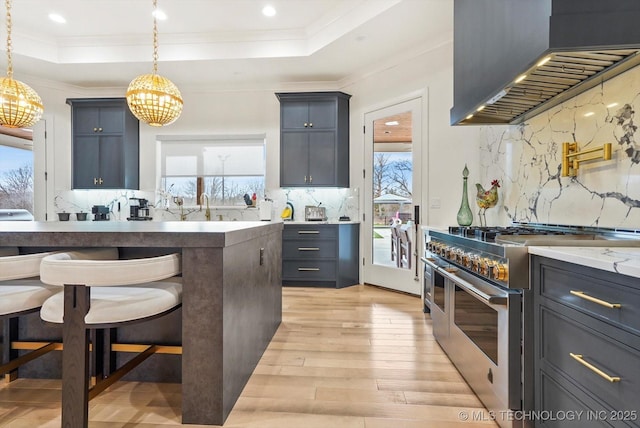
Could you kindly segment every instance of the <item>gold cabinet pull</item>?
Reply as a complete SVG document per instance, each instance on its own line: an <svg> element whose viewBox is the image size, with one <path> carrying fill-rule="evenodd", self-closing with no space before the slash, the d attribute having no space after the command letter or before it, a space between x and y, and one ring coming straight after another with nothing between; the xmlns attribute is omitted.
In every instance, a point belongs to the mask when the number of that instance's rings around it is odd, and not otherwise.
<svg viewBox="0 0 640 428"><path fill-rule="evenodd" d="M318 268L308 268L302 267L297 269L299 270L297 271L320 271L320 269Z"/></svg>
<svg viewBox="0 0 640 428"><path fill-rule="evenodd" d="M298 234L319 234L320 232L321 231L313 230L300 230L299 229Z"/></svg>
<svg viewBox="0 0 640 428"><path fill-rule="evenodd" d="M583 355L579 354L569 353L570 356L575 360L598 375L612 383L621 381L621 377L613 377L607 374L606 373L583 359Z"/></svg>
<svg viewBox="0 0 640 428"><path fill-rule="evenodd" d="M590 296L586 294L582 291L572 290L570 290L570 294L571 294L586 300L600 305L609 308L614 309L621 308L621 304L615 303L610 303L600 299Z"/></svg>
<svg viewBox="0 0 640 428"><path fill-rule="evenodd" d="M317 247L298 247L298 250L301 251L318 251L321 250Z"/></svg>

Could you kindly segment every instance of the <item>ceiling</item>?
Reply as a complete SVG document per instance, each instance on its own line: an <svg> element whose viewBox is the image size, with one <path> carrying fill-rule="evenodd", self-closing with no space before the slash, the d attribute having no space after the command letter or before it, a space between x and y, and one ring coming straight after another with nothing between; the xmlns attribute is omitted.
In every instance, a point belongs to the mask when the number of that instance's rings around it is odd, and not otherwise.
<svg viewBox="0 0 640 428"><path fill-rule="evenodd" d="M180 88L206 88L232 90L283 87L302 84L338 88L453 40L453 0L158 0L158 8L165 12L169 19L158 21L159 41L159 74L171 79ZM59 82L85 88L125 87L136 75L152 72L152 0L13 0L12 33L14 77L34 86L31 80ZM276 7L277 13L272 19L262 15L261 8L268 3ZM52 11L66 17L67 24L57 24L47 18ZM0 41L4 51L5 32L4 8L0 8L2 19ZM6 68L6 58L1 55L0 66Z"/></svg>

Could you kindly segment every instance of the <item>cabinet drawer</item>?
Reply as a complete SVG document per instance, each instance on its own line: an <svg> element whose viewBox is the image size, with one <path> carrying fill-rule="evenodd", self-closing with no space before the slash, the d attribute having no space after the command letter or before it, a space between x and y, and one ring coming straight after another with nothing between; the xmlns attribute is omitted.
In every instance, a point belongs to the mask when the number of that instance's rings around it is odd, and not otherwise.
<svg viewBox="0 0 640 428"><path fill-rule="evenodd" d="M614 414L611 409L607 409L595 401L571 384L563 380L556 375L541 372L539 387L540 407L550 415L560 415L567 414L567 411L572 411L572 416L576 415L575 419L565 418L557 419L551 417L539 420L536 426L540 428L567 428L571 427L582 428L595 428L610 427L609 421ZM616 427L629 427L620 421L616 423L612 421Z"/></svg>
<svg viewBox="0 0 640 428"><path fill-rule="evenodd" d="M601 272L592 272L589 276L557 266L553 261L545 261L540 264L541 288L541 295L573 308L581 312L593 315L600 319L636 333L640 333L640 289L625 285L627 278L621 275L609 275L606 281L596 276ZM607 304L620 305L619 307L608 307Z"/></svg>
<svg viewBox="0 0 640 428"><path fill-rule="evenodd" d="M336 277L336 265L335 261L324 261L311 260L307 261L283 261L283 279L310 280L320 280L335 281Z"/></svg>
<svg viewBox="0 0 640 428"><path fill-rule="evenodd" d="M283 233L283 240L296 239L337 239L337 225L317 224L319 225L285 225Z"/></svg>
<svg viewBox="0 0 640 428"><path fill-rule="evenodd" d="M626 343L638 344L638 338L628 334L624 335L626 344L619 342L601 332L612 329L606 325L589 317L582 316L590 325L588 326L572 318L559 313L546 306L540 306L540 310L541 346L540 356L544 365L548 365L570 378L584 390L603 401L609 407L616 410L637 410L640 393L640 351ZM613 377L619 377L619 381L613 382L603 377L604 374ZM576 312L564 309L568 315ZM591 369L585 365L592 365ZM596 373L600 370L601 374Z"/></svg>
<svg viewBox="0 0 640 428"><path fill-rule="evenodd" d="M315 241L305 240L287 240L283 242L283 250L282 254L284 259L290 258L305 259L317 259L326 258L335 259L337 256L337 248L335 240L319 240Z"/></svg>

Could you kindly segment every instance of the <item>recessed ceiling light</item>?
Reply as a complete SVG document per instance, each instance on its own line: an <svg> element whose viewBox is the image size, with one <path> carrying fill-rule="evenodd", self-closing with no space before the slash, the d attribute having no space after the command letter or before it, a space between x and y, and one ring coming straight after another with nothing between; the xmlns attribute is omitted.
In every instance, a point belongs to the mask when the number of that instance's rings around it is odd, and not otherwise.
<svg viewBox="0 0 640 428"><path fill-rule="evenodd" d="M594 112L588 112L584 114L584 117L589 117L595 114Z"/></svg>
<svg viewBox="0 0 640 428"><path fill-rule="evenodd" d="M266 5L262 10L263 15L268 16L266 17L271 17L276 15L276 10L273 6L269 5Z"/></svg>
<svg viewBox="0 0 640 428"><path fill-rule="evenodd" d="M56 13L50 13L48 16L50 20L54 21L54 22L63 24L66 23L66 19L61 15Z"/></svg>
<svg viewBox="0 0 640 428"><path fill-rule="evenodd" d="M617 106L619 104L616 102L612 103L611 103L606 106L608 108L612 108Z"/></svg>
<svg viewBox="0 0 640 428"><path fill-rule="evenodd" d="M473 114L468 114L470 115L466 116L467 121L468 120L472 118L473 118Z"/></svg>
<svg viewBox="0 0 640 428"><path fill-rule="evenodd" d="M390 126L395 126L399 125L399 122L397 121L388 121L390 122L385 122L385 125Z"/></svg>
<svg viewBox="0 0 640 428"><path fill-rule="evenodd" d="M527 75L525 74L524 74L520 76L513 82L515 83L519 83L525 79L526 79Z"/></svg>
<svg viewBox="0 0 640 428"><path fill-rule="evenodd" d="M478 107L476 111L480 112L480 111L484 110L485 106L486 105L481 105L483 106Z"/></svg>
<svg viewBox="0 0 640 428"><path fill-rule="evenodd" d="M152 16L154 16L157 20L161 20L162 21L167 19L167 16L165 12L159 9L157 9L152 12Z"/></svg>

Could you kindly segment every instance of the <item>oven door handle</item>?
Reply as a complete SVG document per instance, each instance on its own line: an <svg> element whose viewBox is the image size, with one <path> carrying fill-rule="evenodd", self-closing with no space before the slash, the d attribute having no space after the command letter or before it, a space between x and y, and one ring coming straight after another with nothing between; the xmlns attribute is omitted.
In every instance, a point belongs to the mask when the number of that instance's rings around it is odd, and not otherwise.
<svg viewBox="0 0 640 428"><path fill-rule="evenodd" d="M435 263L435 259L431 258L421 257L421 261L423 262L430 267L435 270L439 269L438 265L436 264Z"/></svg>
<svg viewBox="0 0 640 428"><path fill-rule="evenodd" d="M493 295L483 292L467 281L459 277L454 273L456 269L453 271L441 268L436 268L440 273L474 296L485 303L498 305L507 306L507 297L503 295Z"/></svg>

